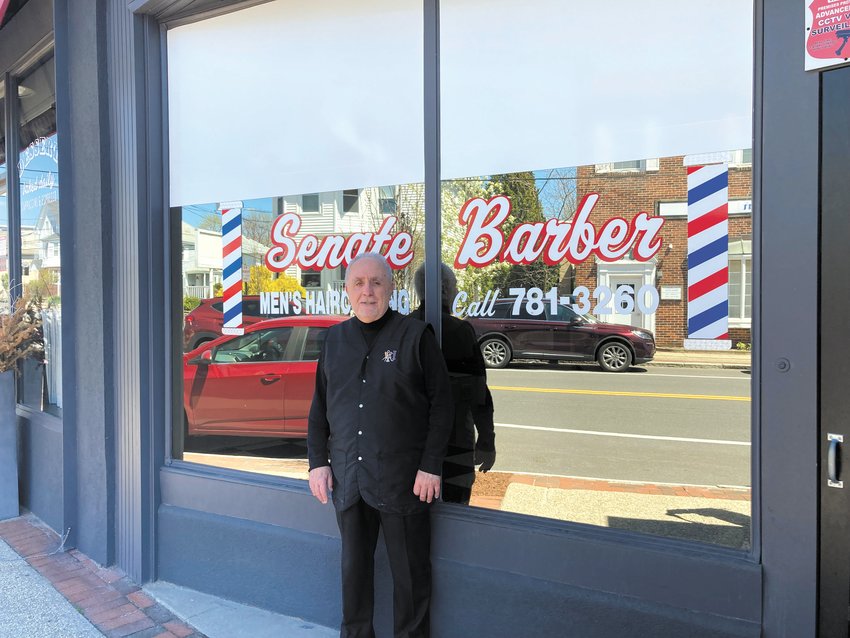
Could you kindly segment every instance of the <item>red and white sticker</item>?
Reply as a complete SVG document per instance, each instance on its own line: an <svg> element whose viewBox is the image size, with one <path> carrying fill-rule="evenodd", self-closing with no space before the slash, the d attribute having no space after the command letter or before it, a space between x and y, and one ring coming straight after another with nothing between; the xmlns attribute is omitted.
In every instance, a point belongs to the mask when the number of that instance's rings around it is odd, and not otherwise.
<svg viewBox="0 0 850 638"><path fill-rule="evenodd" d="M814 70L844 64L850 61L850 0L813 0L807 4L806 13L805 48L805 70Z"/></svg>

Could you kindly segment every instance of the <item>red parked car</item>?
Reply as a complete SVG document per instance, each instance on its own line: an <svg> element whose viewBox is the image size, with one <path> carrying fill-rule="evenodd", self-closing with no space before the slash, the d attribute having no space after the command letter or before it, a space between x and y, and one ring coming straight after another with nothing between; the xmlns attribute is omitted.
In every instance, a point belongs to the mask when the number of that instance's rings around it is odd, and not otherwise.
<svg viewBox="0 0 850 638"><path fill-rule="evenodd" d="M205 343L183 356L184 419L187 435L226 435L305 438L307 431L307 419L314 391L317 362L328 328L348 318L341 316L292 316L259 322L250 327L240 336L224 336Z"/></svg>
<svg viewBox="0 0 850 638"><path fill-rule="evenodd" d="M202 299L199 305L186 315L184 322L183 345L185 351L193 350L202 344L217 338L222 335L223 318L223 297ZM248 326L271 317L260 315L260 297L256 295L243 296L243 325Z"/></svg>
<svg viewBox="0 0 850 638"><path fill-rule="evenodd" d="M493 304L494 315L489 317L468 317L467 321L474 327L486 365L491 368L504 368L512 359L531 359L597 362L602 369L611 372L623 372L633 364L645 363L654 357L656 347L653 333L633 326L600 322L591 315L580 315L567 305L558 304L556 314L552 314L547 303L544 314L537 316L530 315L523 304L517 316L512 315L514 299L502 299Z"/></svg>

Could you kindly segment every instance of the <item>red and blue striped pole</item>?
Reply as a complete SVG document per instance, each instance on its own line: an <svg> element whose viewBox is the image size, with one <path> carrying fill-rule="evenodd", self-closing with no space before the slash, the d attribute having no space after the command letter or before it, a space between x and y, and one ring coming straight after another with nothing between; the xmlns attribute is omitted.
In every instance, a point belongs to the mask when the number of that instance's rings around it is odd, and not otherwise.
<svg viewBox="0 0 850 638"><path fill-rule="evenodd" d="M223 202L218 206L222 216L223 291L223 306L224 322L221 333L231 335L240 335L244 333L242 311L242 209L243 205L241 201Z"/></svg>
<svg viewBox="0 0 850 638"><path fill-rule="evenodd" d="M704 350L722 350L731 348L728 332L728 287L729 279L728 256L728 165L724 163L687 167L688 197L687 251L688 269L688 337L684 342L685 349Z"/></svg>

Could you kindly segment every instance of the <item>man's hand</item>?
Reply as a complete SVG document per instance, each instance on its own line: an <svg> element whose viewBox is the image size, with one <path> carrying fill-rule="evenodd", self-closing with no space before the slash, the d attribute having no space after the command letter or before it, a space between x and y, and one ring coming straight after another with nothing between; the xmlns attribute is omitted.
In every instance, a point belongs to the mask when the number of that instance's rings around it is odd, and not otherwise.
<svg viewBox="0 0 850 638"><path fill-rule="evenodd" d="M414 494L419 497L420 501L431 503L434 500L438 499L440 494L441 480L439 475L432 474L419 470L417 473L413 489Z"/></svg>
<svg viewBox="0 0 850 638"><path fill-rule="evenodd" d="M330 466L320 466L309 471L309 484L311 492L322 504L328 503L328 498L333 486L333 476Z"/></svg>
<svg viewBox="0 0 850 638"><path fill-rule="evenodd" d="M479 470L480 472L485 473L491 469L495 463L496 457L496 453L495 449L491 450L486 450L476 449L474 455L474 461L475 465L480 465Z"/></svg>

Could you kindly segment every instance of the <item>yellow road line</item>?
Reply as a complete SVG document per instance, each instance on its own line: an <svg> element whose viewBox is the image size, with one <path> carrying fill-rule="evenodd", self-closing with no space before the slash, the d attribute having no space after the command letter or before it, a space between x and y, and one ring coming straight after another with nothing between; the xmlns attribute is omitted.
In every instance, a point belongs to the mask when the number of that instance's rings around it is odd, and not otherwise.
<svg viewBox="0 0 850 638"><path fill-rule="evenodd" d="M636 397L663 398L705 400L734 401L742 401L749 402L751 397L741 396L711 395L664 393L642 392L609 391L570 389L520 387L490 385L489 389L494 390L524 392L568 394Z"/></svg>

